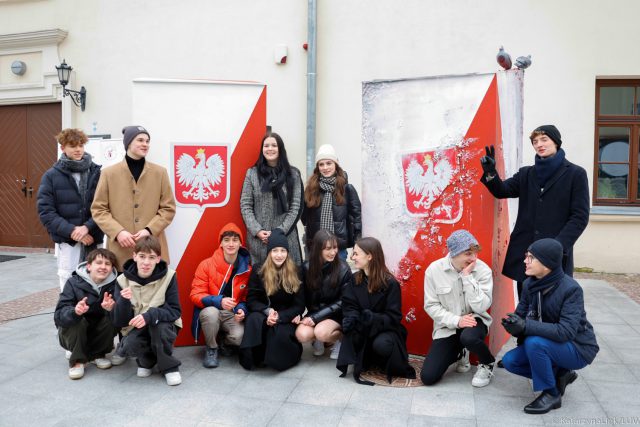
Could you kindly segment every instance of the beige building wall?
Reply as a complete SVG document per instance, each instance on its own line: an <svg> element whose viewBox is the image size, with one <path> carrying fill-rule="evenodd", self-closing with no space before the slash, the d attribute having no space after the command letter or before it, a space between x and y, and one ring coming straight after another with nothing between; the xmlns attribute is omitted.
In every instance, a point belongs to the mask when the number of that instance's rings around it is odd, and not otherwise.
<svg viewBox="0 0 640 427"><path fill-rule="evenodd" d="M606 2L599 0L456 1L416 0L318 0L317 144L330 143L335 145L342 163L355 187L361 189L361 93L363 81L427 76L492 72L499 68L494 58L501 44L514 57L531 53L534 65L525 73L524 134L541 124L554 123L561 130L568 159L584 167L593 183L595 79L599 76L640 76L640 56L632 54L640 2L629 0ZM301 45L307 41L307 2L299 0L233 1L108 0L104 1L41 0L37 1L0 1L0 34L8 34L59 28L69 33L58 47L59 60L63 58L76 70L70 88L86 87L88 96L86 112L67 106L66 122L95 134L109 134L118 138L122 127L131 122L132 80L139 78L179 78L249 80L267 83L268 123L284 137L292 163L305 172L306 152L306 53ZM612 272L640 272L640 262L636 262L640 227L640 209L632 208L594 218L576 247L576 265ZM276 65L273 51L279 45L288 46L287 64ZM533 163L533 151L524 140L525 164ZM181 99L167 99L168 103L181 103ZM0 85L0 104L4 93Z"/></svg>

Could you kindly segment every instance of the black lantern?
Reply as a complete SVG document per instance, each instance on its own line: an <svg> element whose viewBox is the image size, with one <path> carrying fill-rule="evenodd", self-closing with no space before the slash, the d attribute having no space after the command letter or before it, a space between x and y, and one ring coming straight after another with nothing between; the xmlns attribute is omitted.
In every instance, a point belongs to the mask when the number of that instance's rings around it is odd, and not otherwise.
<svg viewBox="0 0 640 427"><path fill-rule="evenodd" d="M86 96L86 90L83 85L79 91L72 90L65 88L69 81L70 75L73 68L67 64L64 58L60 66L56 66L59 81L63 88L63 96L70 96L75 105L80 107L83 112L85 110Z"/></svg>

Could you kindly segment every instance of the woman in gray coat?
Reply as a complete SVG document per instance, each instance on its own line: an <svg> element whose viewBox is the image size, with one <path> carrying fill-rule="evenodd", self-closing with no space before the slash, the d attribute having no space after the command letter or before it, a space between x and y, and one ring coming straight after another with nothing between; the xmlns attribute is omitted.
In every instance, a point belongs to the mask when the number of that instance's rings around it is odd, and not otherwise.
<svg viewBox="0 0 640 427"><path fill-rule="evenodd" d="M267 255L267 242L272 230L277 228L282 230L287 237L289 244L289 254L297 265L301 265L302 261L301 251L297 228L297 223L300 218L302 210L303 185L299 170L289 164L285 147L282 138L274 132L268 132L263 138L259 156L254 166L247 171L242 191L240 203L242 216L247 229L247 240L253 264L257 266L263 263Z"/></svg>

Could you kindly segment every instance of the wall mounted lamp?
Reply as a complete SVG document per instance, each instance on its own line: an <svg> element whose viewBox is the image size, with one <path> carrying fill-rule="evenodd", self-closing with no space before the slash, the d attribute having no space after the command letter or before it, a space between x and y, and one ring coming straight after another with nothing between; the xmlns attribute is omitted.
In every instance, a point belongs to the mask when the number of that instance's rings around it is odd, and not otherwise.
<svg viewBox="0 0 640 427"><path fill-rule="evenodd" d="M86 90L83 85L79 91L72 90L65 88L69 81L70 73L73 68L65 63L64 58L60 66L56 66L58 77L61 84L63 88L63 97L69 95L76 106L80 106L81 110L84 111L86 102Z"/></svg>

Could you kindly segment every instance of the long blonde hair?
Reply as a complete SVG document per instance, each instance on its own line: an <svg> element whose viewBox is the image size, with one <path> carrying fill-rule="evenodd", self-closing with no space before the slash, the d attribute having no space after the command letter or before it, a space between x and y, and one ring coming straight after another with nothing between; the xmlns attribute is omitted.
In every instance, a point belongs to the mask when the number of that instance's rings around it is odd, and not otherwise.
<svg viewBox="0 0 640 427"><path fill-rule="evenodd" d="M282 266L278 268L272 260L269 252L264 263L259 272L262 278L267 296L272 296L281 288L286 292L290 294L296 293L299 289L301 284L298 274L298 269L294 261L288 255Z"/></svg>

